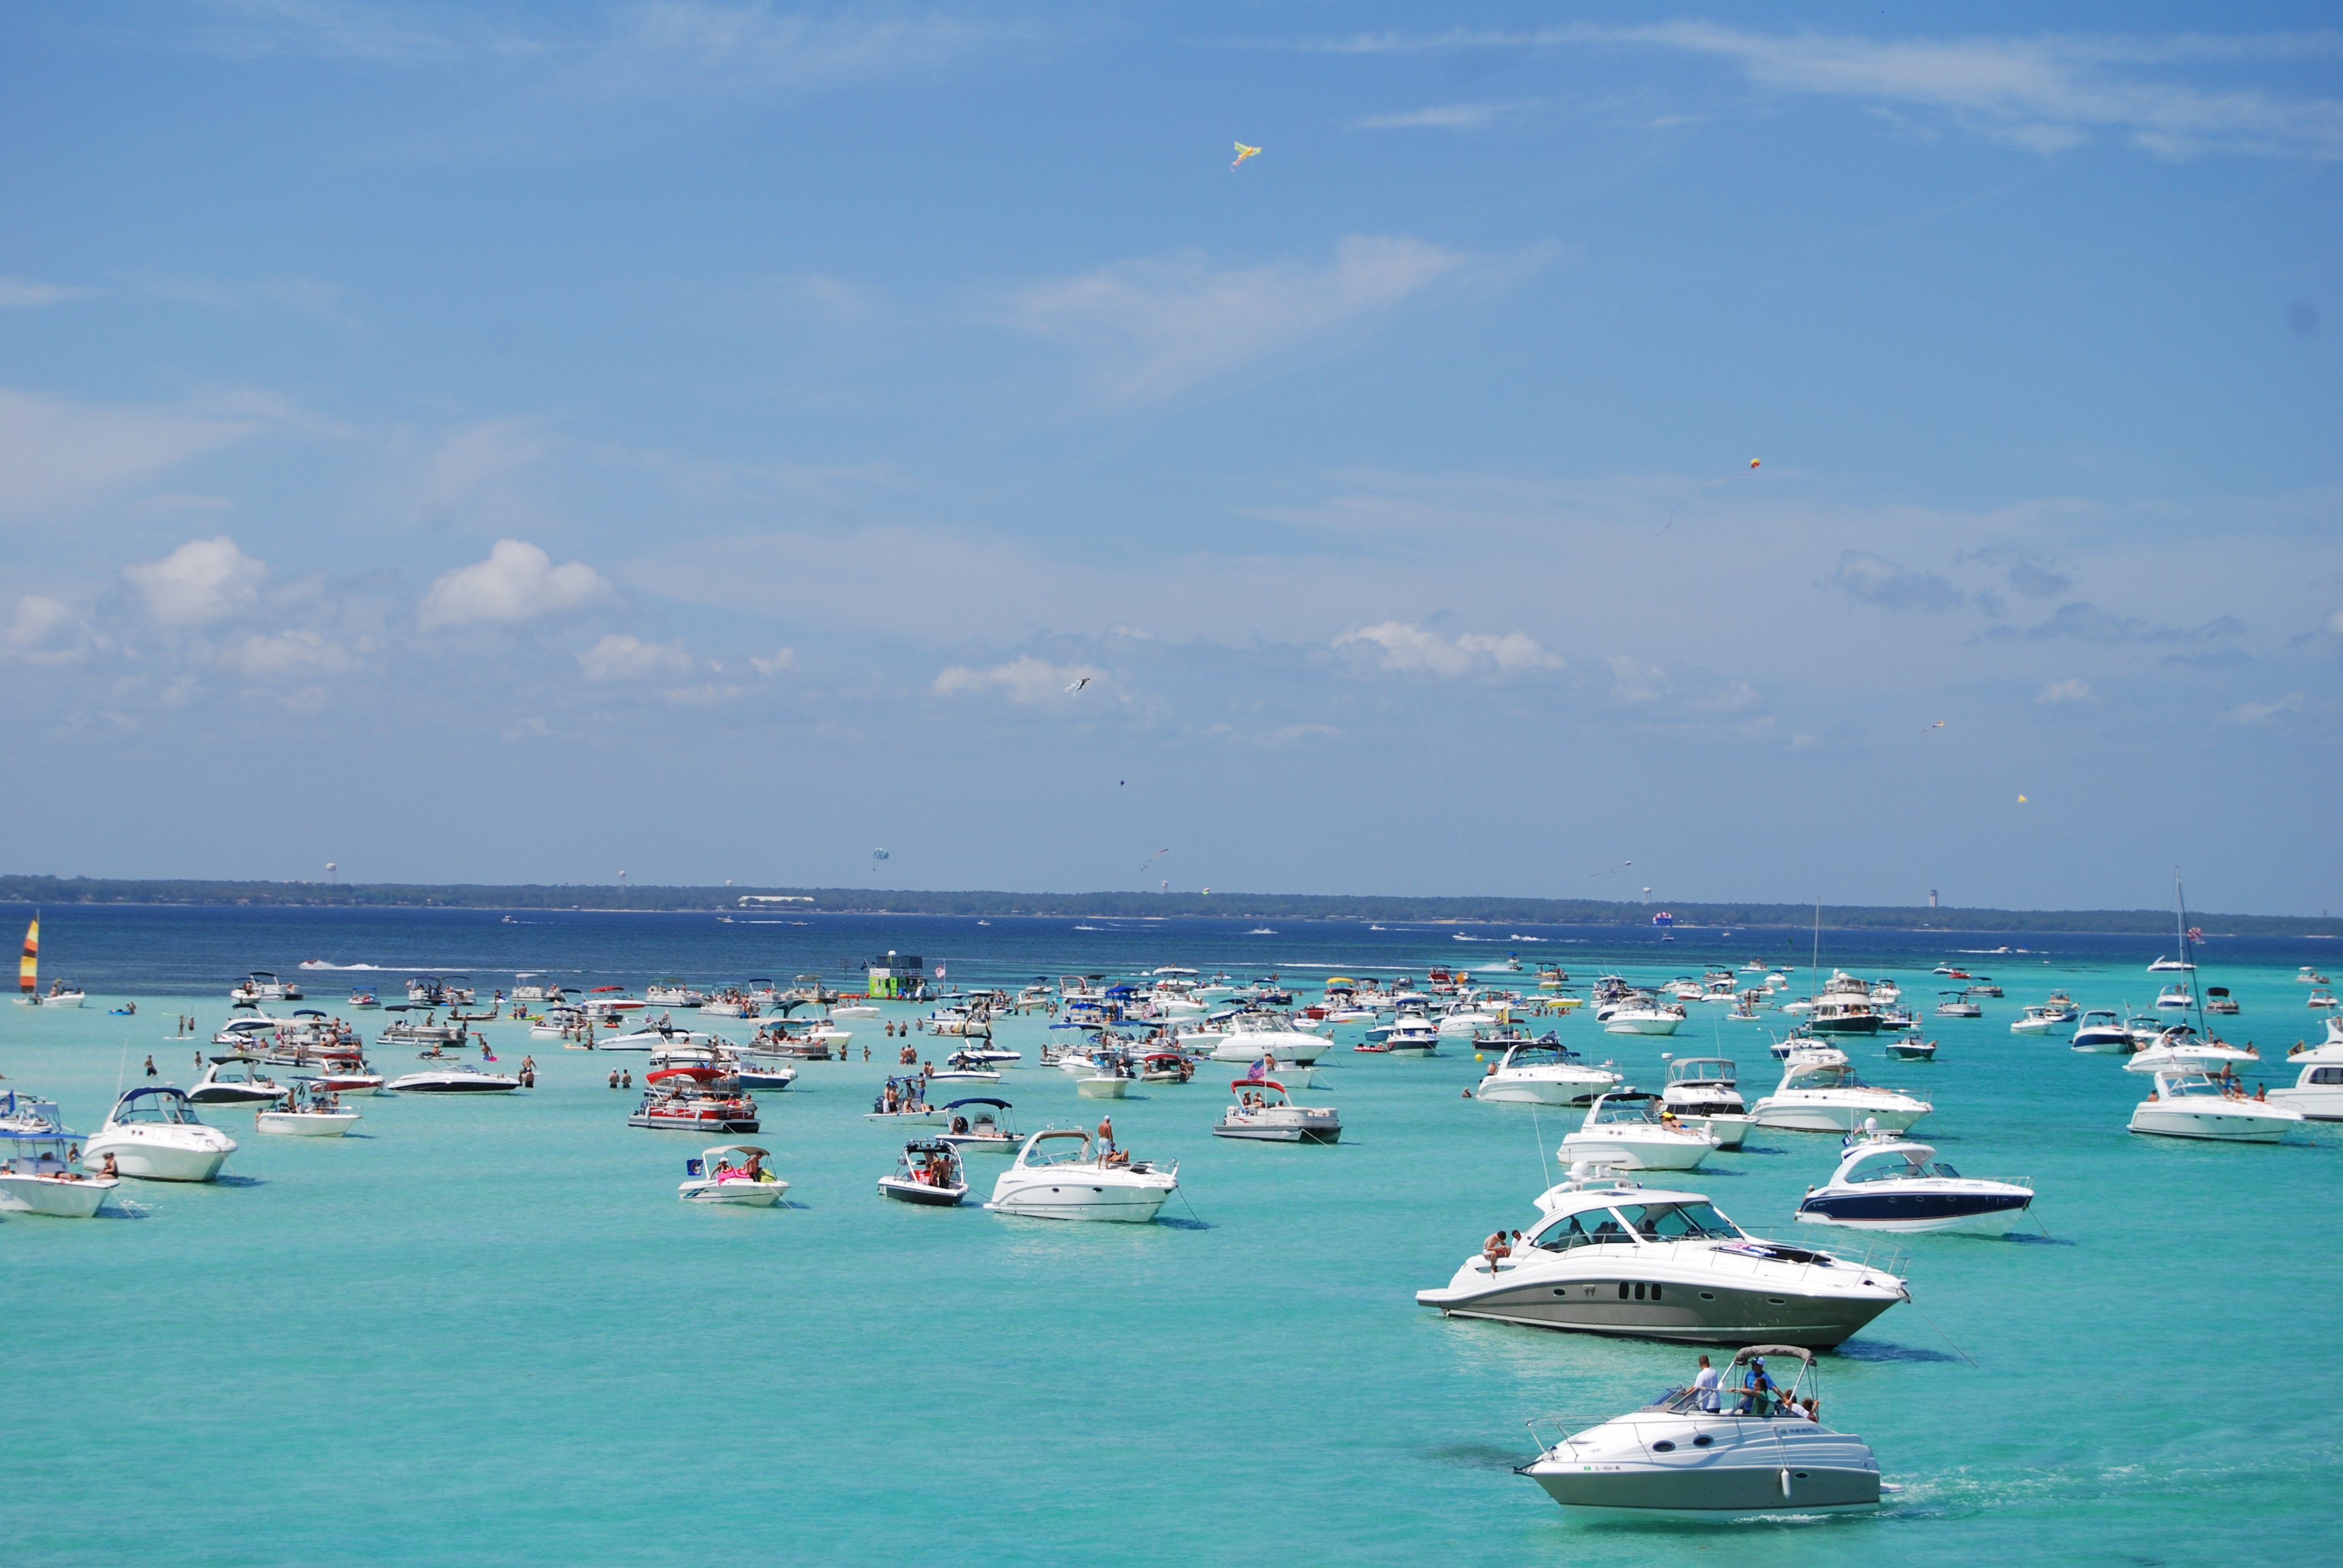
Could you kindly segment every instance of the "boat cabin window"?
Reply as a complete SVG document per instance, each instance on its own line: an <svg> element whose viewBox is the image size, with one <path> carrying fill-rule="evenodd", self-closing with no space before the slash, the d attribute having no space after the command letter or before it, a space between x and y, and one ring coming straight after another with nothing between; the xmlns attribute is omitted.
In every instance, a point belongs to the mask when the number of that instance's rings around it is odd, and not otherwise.
<svg viewBox="0 0 2343 1568"><path fill-rule="evenodd" d="M2309 1081L2314 1085L2343 1085L2343 1067L2317 1067L2312 1070Z"/></svg>
<svg viewBox="0 0 2343 1568"><path fill-rule="evenodd" d="M160 1096L146 1096L124 1110L116 1119L120 1123L173 1123L192 1122L196 1120L179 1100Z"/></svg>
<svg viewBox="0 0 2343 1568"><path fill-rule="evenodd" d="M1622 1206L1619 1211L1645 1240L1664 1241L1691 1238L1738 1239L1740 1231L1727 1220L1704 1201L1683 1203L1664 1202Z"/></svg>
<svg viewBox="0 0 2343 1568"><path fill-rule="evenodd" d="M1616 1219L1606 1211L1594 1211L1566 1216L1550 1223L1533 1236L1531 1244L1544 1250L1563 1252L1580 1247L1627 1240L1625 1233Z"/></svg>

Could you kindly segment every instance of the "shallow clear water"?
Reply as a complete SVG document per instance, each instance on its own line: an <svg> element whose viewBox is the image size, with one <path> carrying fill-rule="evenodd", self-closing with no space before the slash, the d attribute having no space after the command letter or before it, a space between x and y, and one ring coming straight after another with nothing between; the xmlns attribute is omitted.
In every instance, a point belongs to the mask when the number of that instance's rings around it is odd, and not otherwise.
<svg viewBox="0 0 2343 1568"><path fill-rule="evenodd" d="M1966 1172L2033 1179L2049 1240L1909 1239L1915 1306L1896 1308L1824 1363L1827 1420L1866 1437L1903 1492L1875 1517L1716 1526L1573 1523L1509 1467L1532 1452L1525 1418L1605 1419L1690 1372L1689 1351L1443 1320L1412 1304L1499 1222L1523 1225L1569 1117L1467 1101L1468 1052L1421 1062L1330 1052L1322 1098L1342 1109L1344 1142L1330 1149L1231 1145L1209 1137L1225 1074L1113 1106L1124 1143L1181 1165L1185 1202L1156 1227L1067 1226L885 1203L873 1191L901 1135L861 1118L886 1065L875 1020L855 1025L879 1060L809 1065L795 1090L759 1097L792 1206L768 1213L688 1210L673 1194L696 1138L628 1129L602 1060L495 1027L507 1065L533 1050L541 1087L510 1100L374 1099L347 1141L260 1138L236 1111L206 1111L243 1144L216 1187L126 1183L123 1219L0 1219L11 1401L0 1522L20 1563L309 1563L1322 1562L1498 1563L2140 1562L2332 1556L2321 1508L2339 1457L2329 1333L2343 1245L2334 1132L2270 1149L2198 1147L2127 1135L2137 1076L2006 1029L2020 1004L2063 985L2085 1006L2147 1002L2152 940L2060 938L1976 962L2010 990L1981 1022L1941 1021L1937 1063L1900 1065L1852 1047L1866 1075L1935 1101L1922 1131ZM1551 945L1453 943L1444 930L1292 925L1256 939L1242 924L811 919L805 926L717 926L703 917L380 911L65 910L44 917L45 970L91 985L86 1010L0 1009L0 1072L94 1128L124 1070L188 1081L195 1046L169 1043L174 1010L218 1023L231 979L307 958L470 972L486 984L536 967L617 980L789 975L898 947L969 980L1173 963L1296 976L1527 957L1657 980L1789 940L1550 931ZM1795 1200L1834 1165L1835 1140L1762 1131L1694 1182L1751 1230L1789 1235ZM2223 1030L2275 1057L2318 1030L2292 973L2333 943L2217 944L2203 978L2235 989L2247 1010ZM1700 1010L1674 1041L1606 1038L1584 1016L1561 1022L1564 1038L1655 1084L1664 1050L1734 1054L1752 1094L1771 1085L1763 1030ZM1826 935L1825 957L1932 999L1930 966L1966 938ZM1063 1074L1028 1065L1001 1086L1025 1128L1096 1121ZM308 974L314 1001L333 1008L353 974ZM1002 1029L1031 1060L1038 1019Z"/></svg>

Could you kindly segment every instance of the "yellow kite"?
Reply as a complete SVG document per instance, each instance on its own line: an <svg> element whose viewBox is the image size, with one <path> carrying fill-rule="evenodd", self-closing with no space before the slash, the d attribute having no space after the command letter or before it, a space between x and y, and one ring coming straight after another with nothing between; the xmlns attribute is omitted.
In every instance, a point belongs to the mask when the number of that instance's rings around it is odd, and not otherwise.
<svg viewBox="0 0 2343 1568"><path fill-rule="evenodd" d="M1230 166L1232 171L1249 158L1259 155L1262 149L1259 146L1247 145L1239 141L1233 144L1237 156Z"/></svg>

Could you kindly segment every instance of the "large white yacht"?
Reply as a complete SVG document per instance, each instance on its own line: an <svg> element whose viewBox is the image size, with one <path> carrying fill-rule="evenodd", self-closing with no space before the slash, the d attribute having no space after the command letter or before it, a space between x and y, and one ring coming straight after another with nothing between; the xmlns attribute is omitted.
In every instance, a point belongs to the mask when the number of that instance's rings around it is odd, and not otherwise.
<svg viewBox="0 0 2343 1568"><path fill-rule="evenodd" d="M1117 1160L1103 1151L1093 1151L1091 1134L1081 1130L1051 1130L1029 1136L1011 1167L998 1178L987 1209L1001 1213L1056 1220L1151 1222L1177 1187L1177 1164L1161 1171L1146 1161Z"/></svg>
<svg viewBox="0 0 2343 1568"><path fill-rule="evenodd" d="M2307 1050L2298 1050L2286 1058L2288 1065L2300 1068L2295 1086L2269 1091L2269 1101L2298 1110L2308 1120L2327 1121L2343 1121L2343 1040L2338 1040L2338 1029L2330 1021L2328 1042Z"/></svg>
<svg viewBox="0 0 2343 1568"><path fill-rule="evenodd" d="M1477 1099L1488 1102L1552 1105L1583 1105L1619 1083L1619 1074L1586 1063L1551 1034L1544 1040L1509 1047L1473 1091Z"/></svg>
<svg viewBox="0 0 2343 1568"><path fill-rule="evenodd" d="M2177 1069L2213 1071L2262 1064L2258 1052L2252 1046L2238 1047L2199 1035L2192 1027L2182 1025L2164 1030L2155 1044L2134 1054L2124 1065L2126 1070L2147 1074Z"/></svg>
<svg viewBox="0 0 2343 1568"><path fill-rule="evenodd" d="M199 1121L185 1092L169 1086L141 1086L124 1092L101 1128L83 1146L84 1165L96 1169L109 1154L120 1174L149 1180L202 1182L212 1181L238 1144L226 1133Z"/></svg>
<svg viewBox="0 0 2343 1568"><path fill-rule="evenodd" d="M1685 1171L1694 1169L1721 1144L1713 1134L1677 1122L1671 1112L1664 1119L1660 1096L1623 1087L1597 1097L1580 1128L1565 1137L1561 1154L1566 1162L1608 1163L1630 1170Z"/></svg>
<svg viewBox="0 0 2343 1568"><path fill-rule="evenodd" d="M1903 1281L1893 1274L1824 1252L1753 1238L1711 1205L1705 1194L1677 1189L1648 1188L1583 1164L1536 1200L1541 1218L1521 1248L1494 1260L1480 1252L1465 1260L1446 1286L1418 1292L1416 1302L1448 1314L1564 1330L1704 1343L1773 1341L1816 1349L1833 1348L1908 1294Z"/></svg>
<svg viewBox="0 0 2343 1568"><path fill-rule="evenodd" d="M1739 1349L1714 1389L1674 1387L1644 1408L1562 1439L1517 1472L1534 1480L1564 1508L1594 1516L1712 1519L1860 1512L1878 1506L1883 1489L1877 1460L1864 1440L1821 1423L1813 1355L1798 1345L1760 1344ZM1786 1382L1765 1363L1796 1362Z"/></svg>
<svg viewBox="0 0 2343 1568"><path fill-rule="evenodd" d="M517 1079L508 1075L489 1073L457 1060L410 1073L393 1080L386 1086L392 1093L503 1093L517 1091L520 1086Z"/></svg>
<svg viewBox="0 0 2343 1568"><path fill-rule="evenodd" d="M1785 1130L1846 1133L1873 1122L1890 1131L1904 1131L1930 1112L1932 1104L1897 1091L1877 1088L1863 1082L1842 1052L1827 1050L1799 1051L1789 1059L1778 1088L1751 1107L1750 1121L1756 1125Z"/></svg>
<svg viewBox="0 0 2343 1568"><path fill-rule="evenodd" d="M1613 1009L1601 1020L1604 1032L1613 1034L1666 1037L1674 1035L1688 1016L1684 1005L1654 1001L1631 1003Z"/></svg>
<svg viewBox="0 0 2343 1568"><path fill-rule="evenodd" d="M1716 1137L1720 1150L1734 1151L1742 1147L1749 1123L1745 1102L1737 1089L1737 1071L1735 1060L1719 1057L1688 1057L1671 1061L1663 1095L1664 1105L1687 1125Z"/></svg>
<svg viewBox="0 0 2343 1568"><path fill-rule="evenodd" d="M2306 1120L2303 1111L2284 1103L2245 1097L2241 1091L2199 1071L2170 1069L2157 1073L2152 1095L2136 1107L2128 1121L2129 1131L2208 1141L2276 1142Z"/></svg>
<svg viewBox="0 0 2343 1568"><path fill-rule="evenodd" d="M255 1070L248 1058L232 1055L214 1058L199 1081L186 1092L189 1101L198 1104L269 1104L285 1099L290 1089Z"/></svg>
<svg viewBox="0 0 2343 1568"><path fill-rule="evenodd" d="M1329 1048L1329 1041L1323 1037L1291 1027L1282 1015L1265 1012L1240 1012L1228 1020L1226 1031L1212 1048L1212 1059L1218 1061L1248 1063L1273 1052L1278 1060L1313 1064Z"/></svg>

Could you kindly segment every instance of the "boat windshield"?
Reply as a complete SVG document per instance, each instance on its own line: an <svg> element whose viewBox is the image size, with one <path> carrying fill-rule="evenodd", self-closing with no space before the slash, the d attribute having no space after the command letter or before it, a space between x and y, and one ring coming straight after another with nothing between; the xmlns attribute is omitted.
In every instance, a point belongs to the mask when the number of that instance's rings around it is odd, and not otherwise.
<svg viewBox="0 0 2343 1568"><path fill-rule="evenodd" d="M1544 1250L1564 1252L1584 1246L1625 1242L1632 1239L1618 1217L1607 1210L1594 1210L1561 1216L1543 1227L1531 1237L1530 1244Z"/></svg>
<svg viewBox="0 0 2343 1568"><path fill-rule="evenodd" d="M1043 1139L1034 1143L1026 1152L1022 1162L1028 1166L1051 1165L1079 1161L1087 1154L1089 1143L1087 1136L1078 1134L1072 1137Z"/></svg>
<svg viewBox="0 0 2343 1568"><path fill-rule="evenodd" d="M1924 1177L1957 1179L1960 1173L1947 1162L1915 1161L1899 1151L1882 1151L1865 1159L1846 1173L1843 1180L1849 1185L1871 1181Z"/></svg>
<svg viewBox="0 0 2343 1568"><path fill-rule="evenodd" d="M1626 1099L1606 1098L1594 1113L1594 1120L1597 1125L1651 1122L1657 1120L1651 1107L1652 1101L1643 1098Z"/></svg>
<svg viewBox="0 0 2343 1568"><path fill-rule="evenodd" d="M1697 1239L1738 1240L1742 1234L1735 1225L1705 1201L1621 1205L1617 1211L1644 1240L1662 1241Z"/></svg>
<svg viewBox="0 0 2343 1568"><path fill-rule="evenodd" d="M183 1100L175 1095L145 1094L124 1107L116 1119L118 1123L145 1123L180 1124L196 1123L197 1119Z"/></svg>

